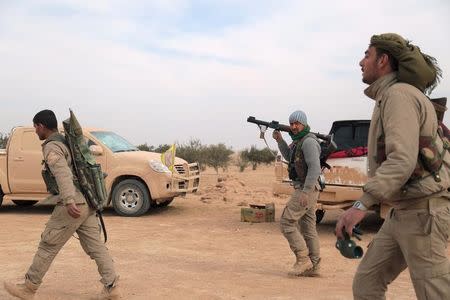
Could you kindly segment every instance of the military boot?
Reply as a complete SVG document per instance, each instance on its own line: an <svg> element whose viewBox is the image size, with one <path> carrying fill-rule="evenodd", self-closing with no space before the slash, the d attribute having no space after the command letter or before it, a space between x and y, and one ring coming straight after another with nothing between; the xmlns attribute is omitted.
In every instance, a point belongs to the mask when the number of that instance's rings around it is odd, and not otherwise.
<svg viewBox="0 0 450 300"><path fill-rule="evenodd" d="M312 263L312 268L306 270L301 276L310 277L320 277L321 259L319 259L316 263Z"/></svg>
<svg viewBox="0 0 450 300"><path fill-rule="evenodd" d="M114 300L121 299L121 292L119 287L118 284L119 277L117 277L113 283L113 284L104 287L99 295L91 299L104 300Z"/></svg>
<svg viewBox="0 0 450 300"><path fill-rule="evenodd" d="M4 282L4 287L7 292L11 295L24 300L34 299L34 296L39 286L40 285L34 284L28 280L24 280L26 281L23 283L17 284L10 282Z"/></svg>
<svg viewBox="0 0 450 300"><path fill-rule="evenodd" d="M310 259L307 255L303 254L296 254L296 261L292 268L288 273L289 276L302 276L303 273L307 270L313 268L313 265Z"/></svg>

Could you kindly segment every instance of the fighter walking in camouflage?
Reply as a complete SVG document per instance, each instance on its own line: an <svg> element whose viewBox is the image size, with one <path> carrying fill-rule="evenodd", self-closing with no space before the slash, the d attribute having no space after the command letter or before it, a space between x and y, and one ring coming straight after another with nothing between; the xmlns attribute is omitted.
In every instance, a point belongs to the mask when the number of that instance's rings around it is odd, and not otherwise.
<svg viewBox="0 0 450 300"><path fill-rule="evenodd" d="M294 191L283 212L280 220L281 230L283 234L288 241L291 249L294 253L296 257L296 261L288 275L293 276L318 276L320 265L320 251L319 240L316 228L316 207L318 196L318 191L317 187L318 179L321 173L320 160L320 146L314 134L309 133L310 129L307 123L307 118L304 112L299 110L292 113L289 118L290 127L291 131L290 135L293 141L289 147L283 139L280 132L275 130L272 137L277 141L279 149L284 158L289 162L289 177L293 181Z"/></svg>
<svg viewBox="0 0 450 300"><path fill-rule="evenodd" d="M73 165L70 153L64 141L64 137L58 132L56 115L50 110L43 110L35 115L33 121L36 132L40 140L45 140L42 146L44 159L44 172L48 173L46 177L55 177L58 192L57 203L47 224L32 263L26 274L24 283L16 284L9 282L4 283L5 289L12 295L21 299L33 299L35 294L52 262L59 251L72 236L76 232L79 237L80 243L84 251L96 262L104 288L96 299L120 299L117 283L119 278L115 272L113 261L105 245L101 240L97 219L95 215L95 211L88 206L84 197L74 183ZM49 191L54 189L46 182Z"/></svg>

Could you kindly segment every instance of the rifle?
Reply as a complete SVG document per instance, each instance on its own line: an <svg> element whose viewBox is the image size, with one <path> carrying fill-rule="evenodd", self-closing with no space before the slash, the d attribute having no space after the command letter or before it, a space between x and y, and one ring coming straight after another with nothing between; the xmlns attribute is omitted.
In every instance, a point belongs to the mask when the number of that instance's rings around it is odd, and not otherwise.
<svg viewBox="0 0 450 300"><path fill-rule="evenodd" d="M323 141L319 143L321 148L320 161L321 168L324 169L324 168L331 169L330 165L325 162L331 154L337 149L337 145L333 140L333 135L326 135L318 133L310 132L313 134L319 139ZM263 121L264 120L259 120L252 116L247 117L247 122L256 124L260 130L260 138L265 140L267 147L268 145L265 139L265 133L268 128L273 128L271 129L287 132L291 132L290 126L281 124L277 121L272 120L271 122Z"/></svg>

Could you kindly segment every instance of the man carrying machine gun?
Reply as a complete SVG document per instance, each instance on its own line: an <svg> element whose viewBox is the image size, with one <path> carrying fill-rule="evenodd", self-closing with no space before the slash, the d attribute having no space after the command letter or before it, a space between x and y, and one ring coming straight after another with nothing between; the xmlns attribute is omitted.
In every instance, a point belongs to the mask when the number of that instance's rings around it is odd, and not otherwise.
<svg viewBox="0 0 450 300"><path fill-rule="evenodd" d="M294 191L283 212L280 220L281 230L283 234L288 241L291 249L294 253L296 257L296 261L292 268L287 274L291 276L319 276L320 262L320 253L319 240L316 228L316 217L315 212L319 191L317 186L319 177L321 173L320 155L321 149L318 141L315 135L311 133L307 121L306 113L299 110L292 113L289 118L290 129L289 133L293 141L288 147L279 130L274 130L273 134L273 138L277 141L279 149L284 158L289 162L289 178L293 181Z"/></svg>

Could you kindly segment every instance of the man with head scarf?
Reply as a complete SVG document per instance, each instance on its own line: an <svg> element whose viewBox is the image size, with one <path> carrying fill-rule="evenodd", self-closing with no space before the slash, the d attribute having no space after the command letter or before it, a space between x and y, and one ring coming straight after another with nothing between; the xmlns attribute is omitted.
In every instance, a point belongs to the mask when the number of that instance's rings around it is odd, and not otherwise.
<svg viewBox="0 0 450 300"><path fill-rule="evenodd" d="M296 257L296 261L288 275L293 276L318 276L320 267L320 255L319 240L316 229L316 215L315 215L318 193L317 182L321 173L320 162L320 146L314 134L310 133L306 115L303 111L298 110L292 113L289 118L290 128L290 135L293 141L289 147L278 130L273 132L273 138L277 141L279 149L284 158L289 162L289 177L293 181L294 191L283 212L280 221L281 229Z"/></svg>
<svg viewBox="0 0 450 300"><path fill-rule="evenodd" d="M385 299L386 286L408 267L417 298L422 299L448 299L450 295L450 264L447 254L447 241L449 233L450 213L449 175L450 156L443 142L442 134L438 134L438 122L433 105L424 93L430 93L440 80L441 72L435 59L421 52L419 48L397 34L388 33L372 36L369 47L360 63L363 81L370 86L364 91L367 96L376 101L369 130L368 145L369 178L363 189L363 196L339 218L336 227L337 238L343 238L343 230L351 235L353 227L363 219L368 209L374 205L391 205L383 225L372 241L357 270L353 283L353 294L355 299Z"/></svg>

